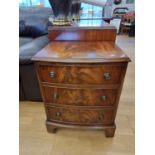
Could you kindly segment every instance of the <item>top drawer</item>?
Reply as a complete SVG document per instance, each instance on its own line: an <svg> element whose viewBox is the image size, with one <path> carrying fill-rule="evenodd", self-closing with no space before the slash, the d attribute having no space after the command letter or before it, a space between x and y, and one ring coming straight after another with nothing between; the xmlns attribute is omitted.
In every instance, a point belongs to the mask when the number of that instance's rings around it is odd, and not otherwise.
<svg viewBox="0 0 155 155"><path fill-rule="evenodd" d="M71 66L58 66L54 65L50 64L52 65L40 65L38 70L41 81L42 82L56 83L71 84L118 84L120 81L120 77L123 66L119 65L106 65L108 64L103 65L99 65L97 66L92 64L92 65L83 66L81 65L75 66L77 65Z"/></svg>

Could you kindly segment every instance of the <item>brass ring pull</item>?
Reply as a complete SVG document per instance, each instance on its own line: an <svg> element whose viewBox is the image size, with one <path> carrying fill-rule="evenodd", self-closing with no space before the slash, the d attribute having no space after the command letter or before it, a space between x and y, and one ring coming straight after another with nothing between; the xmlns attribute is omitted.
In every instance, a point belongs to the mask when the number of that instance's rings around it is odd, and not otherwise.
<svg viewBox="0 0 155 155"><path fill-rule="evenodd" d="M99 115L98 119L101 120L102 120L104 119L104 115L102 114L100 115Z"/></svg>
<svg viewBox="0 0 155 155"><path fill-rule="evenodd" d="M110 73L104 73L104 79L106 80L110 80L111 76Z"/></svg>
<svg viewBox="0 0 155 155"><path fill-rule="evenodd" d="M61 115L61 113L60 112L56 112L55 116L56 115L58 117L62 116Z"/></svg>
<svg viewBox="0 0 155 155"><path fill-rule="evenodd" d="M101 100L106 101L107 100L107 96L103 95L105 96L101 96Z"/></svg>
<svg viewBox="0 0 155 155"><path fill-rule="evenodd" d="M54 93L54 99L57 99L59 96L57 93Z"/></svg>
<svg viewBox="0 0 155 155"><path fill-rule="evenodd" d="M49 72L49 76L52 78L55 78L56 77L56 73L54 71L50 71L52 72Z"/></svg>

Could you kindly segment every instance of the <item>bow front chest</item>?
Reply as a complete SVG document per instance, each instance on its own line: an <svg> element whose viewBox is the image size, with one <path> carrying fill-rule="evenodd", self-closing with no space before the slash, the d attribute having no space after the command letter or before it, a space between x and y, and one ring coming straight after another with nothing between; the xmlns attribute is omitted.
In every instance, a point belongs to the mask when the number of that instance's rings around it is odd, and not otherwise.
<svg viewBox="0 0 155 155"><path fill-rule="evenodd" d="M126 71L127 65L130 60L115 43L116 35L116 30L114 27L103 24L95 27L91 26L86 28L79 25L66 27L53 27L49 28L49 38L51 42L33 57L35 64L39 82L45 107L46 114L47 118L46 123L47 130L50 132L55 132L57 128L61 127L91 129L97 129L104 130L107 137L113 137L116 129L115 123L115 119L120 96Z"/></svg>

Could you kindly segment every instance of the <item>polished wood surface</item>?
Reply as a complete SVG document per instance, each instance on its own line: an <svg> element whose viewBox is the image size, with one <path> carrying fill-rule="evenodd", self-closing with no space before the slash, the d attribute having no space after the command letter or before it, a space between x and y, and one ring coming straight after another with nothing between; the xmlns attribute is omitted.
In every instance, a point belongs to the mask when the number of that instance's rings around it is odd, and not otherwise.
<svg viewBox="0 0 155 155"><path fill-rule="evenodd" d="M49 40L53 42L54 41L110 41L114 43L115 43L116 37L116 29L115 27L110 25L104 21L102 20L79 20L77 23L77 21L72 23L72 26L52 26L48 28L48 32Z"/></svg>
<svg viewBox="0 0 155 155"><path fill-rule="evenodd" d="M96 89L82 88L84 89L71 88L73 89L54 87L43 87L43 91L45 98L45 104L54 105L52 104L69 105L86 106L110 106L114 104L116 99L117 91L116 89Z"/></svg>
<svg viewBox="0 0 155 155"><path fill-rule="evenodd" d="M110 41L114 43L115 43L116 37L116 29L115 27L110 25L104 21L102 20L80 20L77 22L73 22L71 26L52 26L48 28L48 32L49 40L53 42L54 41L92 41Z"/></svg>
<svg viewBox="0 0 155 155"><path fill-rule="evenodd" d="M92 33L92 31L88 29L78 30L71 30L73 29L66 30L65 28L65 31L61 30L49 31L48 36L49 36L49 40L52 41L80 41L78 40L83 41L110 41L114 43L116 39L116 31L115 29L111 30L107 29L94 30Z"/></svg>
<svg viewBox="0 0 155 155"><path fill-rule="evenodd" d="M20 112L19 118L20 118L19 124L20 130L20 135L19 154L22 155L34 154L35 155L81 155L135 155L135 111L134 113L135 106L134 101L135 103L135 79L134 81L135 73L135 69L134 54L135 56L134 47L134 38L123 35L119 35L117 38L117 44L129 55L132 60L128 67L121 96L117 114L115 122L117 127L114 138L106 138L104 132L103 134L103 129L99 130L90 130L90 127L86 126L82 127L86 130L76 129L75 130L75 126L70 126L70 129L66 128L60 128L62 127L60 123L53 123L53 125L61 127L58 129L56 134L49 134L46 129L45 122L46 117L44 109L44 104L37 102L20 102L19 112ZM92 126L95 128L103 128L103 126ZM50 123L49 127L53 127ZM68 125L65 126L68 127Z"/></svg>
<svg viewBox="0 0 155 155"><path fill-rule="evenodd" d="M66 73L61 72L61 74L57 74L58 72L56 68L54 73L53 70L47 68L51 67L51 63L41 62L36 62L36 68L39 80L43 98L45 103L45 107L50 106L50 110L46 108L48 123L49 121L56 123L61 123L62 127L64 122L68 124L64 124L69 126L79 124L79 126L90 124L91 126L95 126L97 127L99 123L99 119L100 115L96 115L100 113L98 110L100 109L104 114L103 118L109 118L110 113L110 119L105 119L105 123L103 123L103 129L105 129L106 135L108 137L114 136L115 128L113 128L115 122L115 118L116 114L123 83L126 71L127 66L127 62L122 63L102 63L98 65L90 64L85 65L81 64L77 65L72 63L66 66L60 63L60 66L58 67L67 68L63 70L69 70ZM74 78L71 78L73 74L69 68L76 68L77 66L84 69L86 65L86 72L88 69L87 67L91 67L90 72L91 73L93 67L95 68L93 72L97 74L91 74L79 80L78 75L77 77L79 71L75 69L76 70ZM89 119L93 120L92 124L89 122L85 122L80 121L79 115L84 118L83 114L84 112ZM93 89L102 88L103 86L108 95L104 95L102 95L103 91L98 91L98 90L94 93ZM114 103L107 105L107 103L100 100L106 100L108 96L109 101L114 101ZM51 128L51 132L56 131L57 127L51 127L47 126L49 132ZM108 105L110 109L111 107L111 112L104 112L104 107L105 109ZM75 110L80 102L82 107L80 107L80 111ZM54 81L46 80L48 76L50 80L56 78L56 75L60 75ZM104 76L105 72L110 77L106 78ZM104 124L109 124L113 127L106 126L105 128ZM84 74L81 71L80 77L83 77ZM66 81L60 81L57 79L66 79ZM102 72L101 68L108 69ZM62 78L64 75L64 73L67 75L66 78ZM115 93L111 94L112 90L115 90ZM39 71L45 70L47 73ZM89 110L88 110L91 105L93 107ZM91 75L94 75L94 78L91 78ZM58 112L59 117L56 117ZM86 110L83 109L85 105ZM60 117L62 114L63 112L63 117ZM99 108L97 111L94 109ZM54 67L58 65L54 64ZM52 106L56 106L53 109ZM65 110L59 110L63 108ZM83 110L83 113L79 112ZM42 78L44 76L45 80ZM109 86L111 90L108 89ZM92 112L95 110L97 112ZM99 107L96 106L103 106ZM66 102L69 101L69 103ZM99 66L99 71L98 69Z"/></svg>
<svg viewBox="0 0 155 155"><path fill-rule="evenodd" d="M66 41L53 41L49 44L33 57L35 64L43 99L45 104L45 109L47 116L46 124L48 132L55 132L59 124L63 127L71 127L71 126L83 128L83 126L87 126L98 129L99 127L103 129L107 137L113 137L115 132L115 119L125 75L128 63L130 60L128 56L115 44L115 41L100 39L103 41L98 41L98 34L95 32L103 31L109 31L108 35L102 35L110 37L113 33L113 28L108 28L100 26L96 27L76 27L72 26L68 28L61 27L53 28L53 30L49 30L49 36L51 32L57 34L58 31L63 31L58 35L64 37ZM75 33L80 34L87 31L91 33L87 40L83 41L83 37L79 37L77 42ZM75 31L66 37L60 34L66 33L66 31ZM68 41L68 37L71 38L72 41Z"/></svg>
<svg viewBox="0 0 155 155"><path fill-rule="evenodd" d="M73 108L60 107L56 106L57 107L50 106L52 107L46 107L47 111L47 120L50 121L55 121L61 123L75 124L86 125L90 125L109 124L113 124L112 119L113 109L111 108L91 108L91 109L87 107L87 108L82 107L80 108L75 107Z"/></svg>
<svg viewBox="0 0 155 155"><path fill-rule="evenodd" d="M64 41L66 42L52 42L50 43L33 57L32 60L39 61L55 62L76 63L74 62L81 63L91 63L108 62L106 63L115 62L123 62L130 61L129 57L116 45L110 42L81 42L83 41L77 42L68 42Z"/></svg>
<svg viewBox="0 0 155 155"><path fill-rule="evenodd" d="M35 63L39 66L38 69L41 81L42 82L56 83L71 84L116 84L120 82L120 76L124 66L124 63L112 64L101 64L93 65L87 64L89 65L79 64L72 64L68 65L64 64L46 63ZM106 79L106 74L110 75L109 76L109 79ZM52 72L54 74L52 78L51 75Z"/></svg>

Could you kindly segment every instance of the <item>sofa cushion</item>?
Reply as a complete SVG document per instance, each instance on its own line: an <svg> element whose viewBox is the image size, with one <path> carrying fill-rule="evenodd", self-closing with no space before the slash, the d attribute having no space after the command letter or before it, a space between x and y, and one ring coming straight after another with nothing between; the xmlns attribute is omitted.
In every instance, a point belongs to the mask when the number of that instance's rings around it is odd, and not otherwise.
<svg viewBox="0 0 155 155"><path fill-rule="evenodd" d="M46 8L30 7L26 8L22 7L20 7L19 12L19 32L20 36L29 37L34 37L32 38L38 37L47 33L48 26L49 24L48 20L52 13L52 9L50 8Z"/></svg>
<svg viewBox="0 0 155 155"><path fill-rule="evenodd" d="M23 37L19 37L19 47L23 45L32 41L33 39L34 38Z"/></svg>
<svg viewBox="0 0 155 155"><path fill-rule="evenodd" d="M19 35L21 35L25 30L26 25L24 20L20 20L19 23Z"/></svg>
<svg viewBox="0 0 155 155"><path fill-rule="evenodd" d="M33 26L29 25L26 25L25 21L21 20L19 23L19 36L22 37L30 37L35 38L43 35L47 33L45 30L41 29L40 30L40 26L39 28L38 25Z"/></svg>
<svg viewBox="0 0 155 155"><path fill-rule="evenodd" d="M47 35L43 36L42 36L35 39L30 42L25 44L21 46L20 45L19 52L19 63L22 64L29 64L33 62L31 60L32 56L33 56L46 45L48 44L49 40Z"/></svg>

